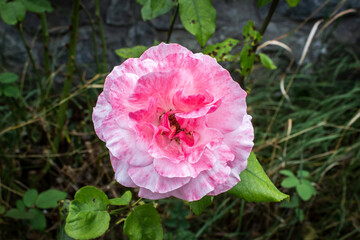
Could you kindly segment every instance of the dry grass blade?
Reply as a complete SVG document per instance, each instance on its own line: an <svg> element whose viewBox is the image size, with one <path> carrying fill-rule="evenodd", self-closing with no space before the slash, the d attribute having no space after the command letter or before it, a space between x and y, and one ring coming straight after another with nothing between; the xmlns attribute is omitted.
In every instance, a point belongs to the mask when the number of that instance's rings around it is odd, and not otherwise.
<svg viewBox="0 0 360 240"><path fill-rule="evenodd" d="M337 19L347 14L354 13L358 12L354 9L347 9L349 10L345 10L337 14L322 26L317 35L317 36L323 32L327 27Z"/></svg>
<svg viewBox="0 0 360 240"><path fill-rule="evenodd" d="M312 41L315 35L316 31L321 23L323 22L323 19L321 19L317 21L312 28L308 38L306 42L305 46L300 59L299 64L300 65L302 64L306 56Z"/></svg>

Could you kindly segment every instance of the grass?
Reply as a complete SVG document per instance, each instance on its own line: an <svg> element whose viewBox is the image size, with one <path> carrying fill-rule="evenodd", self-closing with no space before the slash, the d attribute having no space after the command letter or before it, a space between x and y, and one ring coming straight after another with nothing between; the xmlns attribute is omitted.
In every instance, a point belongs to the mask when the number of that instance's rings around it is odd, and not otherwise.
<svg viewBox="0 0 360 240"><path fill-rule="evenodd" d="M308 201L300 203L300 207L304 212L304 221L299 221L295 209L282 207L277 203L250 204L225 194L216 197L212 206L198 217L191 213L185 203L176 199L158 200L158 209L161 215L166 239L355 239L360 237L359 209L360 145L360 60L345 44L334 48L315 63L311 63L300 68L288 93L290 101L284 100L280 89L281 63L277 71L264 71L259 78L251 79L247 86L251 89L248 98L249 112L253 117L256 134L254 152L277 187L284 177L278 171L285 168L294 172L300 169L308 170L318 194ZM54 188L67 192L70 199L79 188L85 185L91 185L99 187L112 197L120 196L126 189L118 184L112 179L114 174L109 160L108 152L101 141L97 138L92 128L91 113L101 86L104 75L99 74L90 79L84 79L81 73L75 71L74 76L79 84L72 87L67 110L68 118L63 127L63 138L59 147L59 153L54 153L53 139L58 130L56 112L61 103L58 93L53 89L43 105L39 104L38 90L35 85L24 84L22 97L16 100L11 98L0 98L0 155L1 159L0 180L0 204L8 208L15 206L15 201L19 199L28 188L35 188L41 191ZM47 211L47 228L44 232L34 231L23 222L1 217L0 239L54 239L59 225L57 208ZM122 224L116 224L119 219L112 220L111 227L103 239L119 239L119 235L122 231ZM35 82L35 77L28 68L20 78L27 82ZM64 69L60 68L52 77L63 77ZM297 195L294 189L280 189L293 196ZM285 79L285 87L293 76L289 74Z"/></svg>

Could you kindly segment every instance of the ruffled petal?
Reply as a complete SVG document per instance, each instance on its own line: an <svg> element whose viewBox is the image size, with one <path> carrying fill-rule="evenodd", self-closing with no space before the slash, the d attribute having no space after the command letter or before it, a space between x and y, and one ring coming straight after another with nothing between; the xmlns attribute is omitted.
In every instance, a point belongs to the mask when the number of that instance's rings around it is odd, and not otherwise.
<svg viewBox="0 0 360 240"><path fill-rule="evenodd" d="M115 173L115 177L116 181L120 183L122 185L128 187L137 187L137 186L131 179L127 171L128 171L130 165L123 161L115 157L110 153L110 157L111 163Z"/></svg>
<svg viewBox="0 0 360 240"><path fill-rule="evenodd" d="M110 104L106 99L104 96L104 93L101 93L98 98L96 106L93 109L92 119L94 123L94 127L95 131L99 138L103 141L105 141L103 134L103 131L102 126L104 121L112 110L112 108Z"/></svg>
<svg viewBox="0 0 360 240"><path fill-rule="evenodd" d="M150 48L143 53L140 58L142 60L146 59L150 59L156 62L162 62L167 56L175 53L192 54L192 52L178 44L169 44L161 43L157 46L155 46Z"/></svg>
<svg viewBox="0 0 360 240"><path fill-rule="evenodd" d="M108 117L103 123L102 130L103 128L103 134L106 144L106 146L113 155L117 158L133 166L145 166L153 162L153 158L147 153L146 149L138 149L139 145L137 143L137 137L135 133L132 129L126 128L126 126L120 126L117 122L126 122L126 119L119 119L119 114L116 113L116 111L112 111Z"/></svg>
<svg viewBox="0 0 360 240"><path fill-rule="evenodd" d="M183 186L190 181L191 178L169 178L160 176L155 170L153 164L143 167L133 167L129 168L128 172L130 176L133 181L137 186L145 188L155 193L165 193L179 188Z"/></svg>

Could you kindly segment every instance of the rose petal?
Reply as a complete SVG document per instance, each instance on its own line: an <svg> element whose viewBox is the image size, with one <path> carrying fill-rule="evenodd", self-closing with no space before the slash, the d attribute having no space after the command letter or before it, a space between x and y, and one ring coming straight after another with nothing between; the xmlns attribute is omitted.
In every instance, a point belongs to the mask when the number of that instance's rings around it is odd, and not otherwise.
<svg viewBox="0 0 360 240"><path fill-rule="evenodd" d="M130 165L123 161L115 157L110 153L110 155L111 163L115 173L115 180L124 186L129 187L137 187L137 186L131 179L127 171Z"/></svg>
<svg viewBox="0 0 360 240"><path fill-rule="evenodd" d="M133 167L129 168L128 172L130 176L134 183L140 187L142 187L156 193L165 193L179 188L190 181L191 178L169 178L160 176L155 170L153 165L151 164L144 167Z"/></svg>
<svg viewBox="0 0 360 240"><path fill-rule="evenodd" d="M111 111L113 109L112 108L109 102L105 99L104 94L105 93L101 93L98 98L96 106L93 109L92 119L94 123L94 127L95 131L99 138L103 141L105 141L103 134L103 130L102 128L103 122Z"/></svg>
<svg viewBox="0 0 360 240"><path fill-rule="evenodd" d="M156 62L160 62L169 55L171 54L178 53L188 54L192 54L192 52L178 44L169 44L161 43L157 46L155 46L150 48L143 53L140 58L142 60L146 59L150 59Z"/></svg>

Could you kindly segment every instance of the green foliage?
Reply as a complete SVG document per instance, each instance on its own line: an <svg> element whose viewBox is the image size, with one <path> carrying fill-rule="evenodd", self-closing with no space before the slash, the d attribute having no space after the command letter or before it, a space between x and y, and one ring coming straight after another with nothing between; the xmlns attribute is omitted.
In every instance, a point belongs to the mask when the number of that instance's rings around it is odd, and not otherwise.
<svg viewBox="0 0 360 240"><path fill-rule="evenodd" d="M25 7L22 2L18 1L14 1L12 2L7 2L2 4L0 10L0 15L4 22L10 25L14 25L18 23L23 21L25 17L26 11Z"/></svg>
<svg viewBox="0 0 360 240"><path fill-rule="evenodd" d="M114 198L109 200L109 203L112 205L122 206L123 205L129 205L130 202L132 198L132 194L131 191L127 191L119 198Z"/></svg>
<svg viewBox="0 0 360 240"><path fill-rule="evenodd" d="M257 54L260 56L260 60L263 66L265 67L273 70L277 68L273 62L266 54L261 53Z"/></svg>
<svg viewBox="0 0 360 240"><path fill-rule="evenodd" d="M240 58L241 74L244 76L249 75L251 71L254 64L255 56L255 54L252 47L248 44L245 44L242 49L240 54Z"/></svg>
<svg viewBox="0 0 360 240"><path fill-rule="evenodd" d="M21 2L22 2L26 9L28 11L36 13L51 12L53 11L53 7L52 9L50 2L47 0L17 0Z"/></svg>
<svg viewBox="0 0 360 240"><path fill-rule="evenodd" d="M132 210L130 214L125 221L124 228L124 233L129 236L130 240L163 240L163 230L161 224L160 218L156 210L153 206L149 204L141 205L136 207Z"/></svg>
<svg viewBox="0 0 360 240"><path fill-rule="evenodd" d="M8 72L4 72L6 73L1 73L0 76L0 84L6 84L15 83L18 79L18 75L14 73Z"/></svg>
<svg viewBox="0 0 360 240"><path fill-rule="evenodd" d="M257 6L258 8L263 6L266 5L272 1L273 0L257 0Z"/></svg>
<svg viewBox="0 0 360 240"><path fill-rule="evenodd" d="M294 7L297 6L300 1L301 0L286 0L288 4L290 7Z"/></svg>
<svg viewBox="0 0 360 240"><path fill-rule="evenodd" d="M66 198L67 194L68 193L54 189L50 189L39 194L39 195L36 200L36 203L35 203L38 208L44 208L42 209L51 208L57 207L57 203L58 201Z"/></svg>
<svg viewBox="0 0 360 240"><path fill-rule="evenodd" d="M108 197L100 190L94 187L90 186L86 186L78 190L75 195L74 199L71 203L69 207L69 212L66 221L65 230L68 235L73 238L78 239L89 239L98 237L105 233L105 231L109 228L110 216L108 212L108 208L109 202Z"/></svg>
<svg viewBox="0 0 360 240"><path fill-rule="evenodd" d="M238 40L230 38L229 38L224 41L223 42L212 45L208 45L204 48L202 52L205 54L209 55L212 57L216 58L216 59L218 62L223 61L228 61L234 57L227 54L240 42Z"/></svg>
<svg viewBox="0 0 360 240"><path fill-rule="evenodd" d="M205 45L208 40L213 34L215 31L216 11L213 6L210 0L179 0L179 12L181 21L186 30L192 34L196 37L201 46L205 46Z"/></svg>
<svg viewBox="0 0 360 240"><path fill-rule="evenodd" d="M33 229L38 230L42 230L46 229L46 219L44 213L38 209L33 208L29 210L30 211L28 212L33 214L33 216L30 220L30 225Z"/></svg>
<svg viewBox="0 0 360 240"><path fill-rule="evenodd" d="M19 89L17 85L15 83L18 79L18 75L14 73L9 72L5 72L0 74L0 96L3 95L7 96L5 97L15 98L19 98L21 94Z"/></svg>
<svg viewBox="0 0 360 240"><path fill-rule="evenodd" d="M137 58L141 56L148 48L148 47L140 45L130 48L123 48L115 50L115 53L119 56L126 59L129 58Z"/></svg>
<svg viewBox="0 0 360 240"><path fill-rule="evenodd" d="M34 217L34 213L32 212L25 211L17 208L18 209L13 209L15 208L11 209L10 209L6 212L5 217L8 217L16 219L32 219Z"/></svg>
<svg viewBox="0 0 360 240"><path fill-rule="evenodd" d="M143 5L142 9L141 10L141 14L144 21L150 20L159 16L163 15L167 13L173 8L173 4L172 0L145 0L143 1L138 1L139 4Z"/></svg>
<svg viewBox="0 0 360 240"><path fill-rule="evenodd" d="M245 200L249 202L279 202L289 197L289 196L280 192L274 185L268 177L261 166L256 158L255 154L252 152L248 159L248 163L247 167L240 175L241 181L228 192L229 193Z"/></svg>
<svg viewBox="0 0 360 240"><path fill-rule="evenodd" d="M252 45L256 45L261 42L262 38L261 34L257 31L255 26L253 22L254 21L249 20L245 26L244 25L243 32L243 36L245 41L250 43Z"/></svg>
<svg viewBox="0 0 360 240"><path fill-rule="evenodd" d="M200 215L204 210L206 208L212 204L214 196L204 196L203 198L197 201L195 201L189 202L190 208L196 215Z"/></svg>
<svg viewBox="0 0 360 240"><path fill-rule="evenodd" d="M308 176L310 175L308 171L303 170L299 170L296 174L300 177L299 178L294 175L293 173L288 170L281 170L280 173L288 177L281 182L281 186L287 188L296 188L296 190L298 194L303 201L307 201L312 197L310 196L316 195L316 191L311 182L303 178L309 177Z"/></svg>
<svg viewBox="0 0 360 240"><path fill-rule="evenodd" d="M26 207L32 207L35 203L36 200L38 196L38 191L35 189L31 189L26 192L25 193L23 197L23 200Z"/></svg>
<svg viewBox="0 0 360 240"><path fill-rule="evenodd" d="M57 240L72 240L74 239L70 237L66 234L65 229L66 219L68 215L69 211L69 208L71 201L67 199L65 200L61 200L58 202L60 219L60 225L58 229Z"/></svg>

